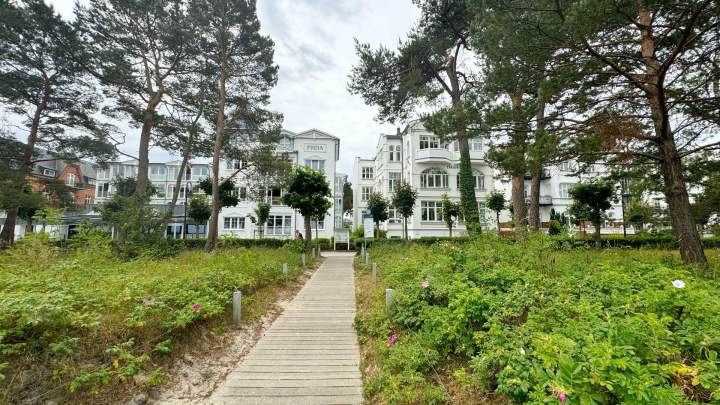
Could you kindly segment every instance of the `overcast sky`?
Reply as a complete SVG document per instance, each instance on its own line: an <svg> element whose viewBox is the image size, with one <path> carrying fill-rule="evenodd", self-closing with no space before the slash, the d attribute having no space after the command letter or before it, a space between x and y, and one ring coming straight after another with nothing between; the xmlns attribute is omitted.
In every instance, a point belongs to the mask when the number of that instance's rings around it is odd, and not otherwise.
<svg viewBox="0 0 720 405"><path fill-rule="evenodd" d="M276 45L275 60L280 69L278 85L272 92L272 108L284 114L284 128L295 132L316 128L341 138L338 171L352 175L352 163L355 156L372 157L379 132L395 132L394 125L380 124L374 120L375 108L366 106L359 97L348 94L346 88L348 73L357 60L354 51L353 38L376 45L383 44L394 47L416 21L419 13L410 0L258 0L258 12L263 31L271 36ZM64 17L71 18L74 0L49 0ZM139 130L128 129L127 143L122 149L136 156ZM151 160L168 160L174 158L159 149L152 149Z"/></svg>

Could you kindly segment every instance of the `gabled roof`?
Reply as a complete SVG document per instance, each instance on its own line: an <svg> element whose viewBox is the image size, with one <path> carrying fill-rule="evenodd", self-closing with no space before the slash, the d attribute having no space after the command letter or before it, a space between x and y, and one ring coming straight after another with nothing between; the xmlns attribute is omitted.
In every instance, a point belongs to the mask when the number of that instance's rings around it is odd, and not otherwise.
<svg viewBox="0 0 720 405"><path fill-rule="evenodd" d="M295 137L310 138L327 138L337 140L339 140L339 138L333 135L323 131L313 128L308 130L301 132L295 135Z"/></svg>

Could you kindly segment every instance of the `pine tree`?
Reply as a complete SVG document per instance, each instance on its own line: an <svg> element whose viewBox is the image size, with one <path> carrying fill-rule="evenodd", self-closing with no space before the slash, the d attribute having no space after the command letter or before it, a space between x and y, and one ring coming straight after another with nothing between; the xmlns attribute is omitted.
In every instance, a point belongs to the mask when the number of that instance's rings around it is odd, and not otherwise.
<svg viewBox="0 0 720 405"><path fill-rule="evenodd" d="M38 148L52 151L55 159L72 161L82 158L92 158L100 161L111 158L114 154L112 145L105 141L105 128L97 123L91 116L97 109L96 97L90 81L85 77L83 67L76 62L76 57L84 53L83 45L74 29L49 6L41 0L27 0L18 3L0 0L0 100L12 112L23 118L23 125L28 131L27 142L20 149L7 142L2 143L3 151L10 169L19 172L15 178L20 182L15 189L24 189L25 175L32 170L33 165L43 160L37 152ZM5 206L7 216L3 230L0 234L0 247L13 244L17 207ZM1 192L10 192L7 187Z"/></svg>
<svg viewBox="0 0 720 405"><path fill-rule="evenodd" d="M267 110L270 90L276 85L278 68L273 62L274 44L270 38L261 34L255 0L192 0L190 6L192 18L199 22L199 28L203 34L196 63L198 71L202 71L208 81L216 85L208 99L207 115L213 134L212 169L212 213L209 224L206 250L210 251L215 248L218 236L218 219L221 206L220 197L220 184L245 171L268 176L276 171L278 162L284 167L285 160L277 158L274 153L275 146L279 138L281 115ZM240 168L226 179L220 179L219 167L221 157L242 162Z"/></svg>
<svg viewBox="0 0 720 405"><path fill-rule="evenodd" d="M461 58L472 51L469 40L470 14L464 0L414 0L421 10L421 17L418 24L409 34L408 39L400 44L396 52L384 47L374 50L367 44L356 42L356 50L361 62L353 68L348 86L350 93L361 95L367 104L379 106L378 120L391 122L408 119L419 107L430 105L434 106L446 99L450 99L450 105L423 118L429 130L444 138L458 140L460 155L459 186L466 227L471 234L481 232L470 157L469 139L477 135L471 128L475 111L472 100L467 100L468 93L478 84L472 69L466 70Z"/></svg>

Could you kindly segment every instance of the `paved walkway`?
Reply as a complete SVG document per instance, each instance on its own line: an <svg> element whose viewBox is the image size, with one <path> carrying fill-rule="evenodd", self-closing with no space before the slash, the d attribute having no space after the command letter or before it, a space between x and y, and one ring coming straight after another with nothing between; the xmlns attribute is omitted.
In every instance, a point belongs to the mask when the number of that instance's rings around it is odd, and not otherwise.
<svg viewBox="0 0 720 405"><path fill-rule="evenodd" d="M359 369L359 351L355 332L352 325L355 314L355 299L352 256L344 253L324 252L326 260L238 367L228 377L211 398L212 404L290 404L294 405L315 404L360 404L362 400L362 384Z"/></svg>

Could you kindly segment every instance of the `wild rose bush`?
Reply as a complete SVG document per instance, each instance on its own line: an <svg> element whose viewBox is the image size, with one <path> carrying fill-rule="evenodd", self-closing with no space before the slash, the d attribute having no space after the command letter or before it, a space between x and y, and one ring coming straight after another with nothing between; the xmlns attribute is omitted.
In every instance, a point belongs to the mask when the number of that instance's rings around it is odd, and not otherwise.
<svg viewBox="0 0 720 405"><path fill-rule="evenodd" d="M233 291L242 290L244 304L252 303L254 290L283 281L282 263L289 263L289 278L294 279L301 271L300 254L287 249L249 248L231 248L208 254L201 251L185 252L176 257L162 260L142 259L126 262L112 258L107 244L79 248L69 253L60 251L41 237L33 237L7 252L0 254L0 337L0 403L21 400L29 387L47 384L47 388L64 385L72 391L85 392L99 392L106 384L126 380L150 365L151 359L172 351L172 341L194 332L204 323L214 321L221 324L228 321Z"/></svg>
<svg viewBox="0 0 720 405"><path fill-rule="evenodd" d="M687 268L671 252L644 250L559 250L547 236L513 244L489 237L460 245L445 242L429 247L417 245L378 245L369 252L378 269L378 285L360 293L360 309L355 322L362 343L367 344L365 394L374 401L389 403L445 403L459 387L490 395L499 401L591 404L642 403L663 404L720 402L720 287L718 281L699 278L697 269ZM394 288L394 306L389 317L385 315L384 288ZM708 251L714 271L718 268L718 250ZM398 336L391 346L386 344L390 335ZM368 270L358 262L359 269Z"/></svg>

